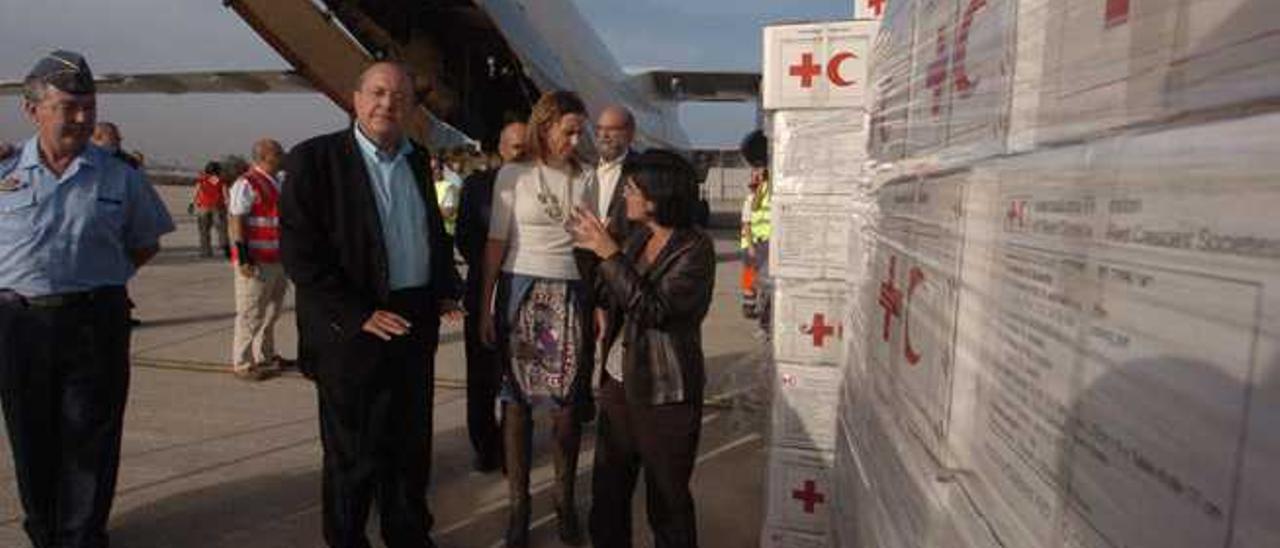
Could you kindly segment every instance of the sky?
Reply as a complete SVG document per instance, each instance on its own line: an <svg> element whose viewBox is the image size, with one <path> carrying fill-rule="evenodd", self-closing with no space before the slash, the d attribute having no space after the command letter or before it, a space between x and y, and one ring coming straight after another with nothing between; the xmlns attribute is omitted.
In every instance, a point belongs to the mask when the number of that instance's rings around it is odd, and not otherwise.
<svg viewBox="0 0 1280 548"><path fill-rule="evenodd" d="M20 80L41 55L58 48L84 53L96 74L217 70L283 70L290 67L233 12L217 0L0 0L0 80ZM773 22L830 20L850 17L853 3L849 0L573 0L624 69L653 67L712 70L759 70L761 26ZM104 95L99 96L99 119L114 121L122 128L126 148L142 150L151 164L200 165L209 158L231 153L244 154L256 138L274 136L287 147L305 138L342 127L347 119L345 114L320 94L252 95ZM696 146L731 146L755 124L755 105L692 104L681 107L681 120ZM0 141L17 142L29 138L34 129L21 113L18 98L0 96Z"/></svg>

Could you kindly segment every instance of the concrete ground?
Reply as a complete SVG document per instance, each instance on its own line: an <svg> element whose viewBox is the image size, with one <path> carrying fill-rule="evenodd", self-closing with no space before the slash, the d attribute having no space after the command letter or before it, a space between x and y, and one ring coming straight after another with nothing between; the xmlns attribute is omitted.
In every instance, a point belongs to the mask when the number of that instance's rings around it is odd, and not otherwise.
<svg viewBox="0 0 1280 548"><path fill-rule="evenodd" d="M288 375L262 383L246 383L227 374L234 308L231 270L224 261L198 258L194 219L185 213L189 188L159 187L179 227L163 241L164 250L129 286L143 324L134 331L132 384L125 426L120 477L110 528L113 548L322 547L320 509L320 446L313 386L301 376ZM741 318L735 283L739 272L732 231L716 232L719 256L715 303L704 327L711 405L706 406L699 460L693 482L703 547L756 547L763 509L765 407L761 385L762 350L752 323ZM441 547L500 547L507 516L506 482L501 473L481 474L473 471L465 424L463 343L460 327L445 327L437 357L435 444L430 502L435 518L434 537ZM537 458L531 482L534 491L533 546L558 546L550 497L552 466L547 452L549 424L537 425ZM0 547L27 547L8 442L0 438ZM579 472L579 509L585 525L594 441L591 435L584 441ZM293 357L296 339L290 293L288 311L276 328L279 353ZM644 522L642 484L635 499L636 546L652 545ZM376 522L368 530L378 547Z"/></svg>

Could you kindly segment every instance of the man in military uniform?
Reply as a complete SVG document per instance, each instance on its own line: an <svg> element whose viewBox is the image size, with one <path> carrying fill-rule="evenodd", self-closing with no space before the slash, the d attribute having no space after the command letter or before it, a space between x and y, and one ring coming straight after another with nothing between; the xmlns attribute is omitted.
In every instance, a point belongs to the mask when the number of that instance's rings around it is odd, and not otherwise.
<svg viewBox="0 0 1280 548"><path fill-rule="evenodd" d="M28 535L34 547L102 548L108 545L105 528L115 489L123 417L129 378L129 333L126 283L136 270L158 252L160 235L174 230L173 222L142 173L89 142L96 120L95 87L90 69L79 54L58 50L39 60L24 82L23 110L36 129L36 135L21 145L13 156L0 162L0 393Z"/></svg>

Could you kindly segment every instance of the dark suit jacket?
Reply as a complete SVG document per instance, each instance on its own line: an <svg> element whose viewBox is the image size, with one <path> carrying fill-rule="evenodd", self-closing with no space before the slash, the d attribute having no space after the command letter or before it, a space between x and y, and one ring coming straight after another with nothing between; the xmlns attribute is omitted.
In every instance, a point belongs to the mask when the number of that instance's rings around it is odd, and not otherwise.
<svg viewBox="0 0 1280 548"><path fill-rule="evenodd" d="M498 170L486 170L474 173L466 178L461 191L455 241L458 250L468 265L469 270L474 269L478 274L488 236L491 213L493 188Z"/></svg>
<svg viewBox="0 0 1280 548"><path fill-rule="evenodd" d="M296 311L298 324L300 368L314 366L310 359L335 344L349 341L361 332L362 325L374 310L386 306L389 296L387 251L383 240L381 224L368 172L351 128L307 140L292 149L284 162L288 180L283 186L280 207L282 265L297 288ZM436 299L457 299L460 287L431 179L427 172L427 151L415 145L407 160L413 170L426 212L426 226L432 269L429 290Z"/></svg>
<svg viewBox="0 0 1280 548"><path fill-rule="evenodd" d="M625 245L632 231L636 229L638 225L626 219L626 207L623 195L623 189L625 182L620 175L609 201L605 216L608 220L607 227L608 232L619 246ZM589 251L575 248L574 253L576 263L581 277L587 287L594 286L599 264L598 258ZM587 327L593 336L589 342L594 341L594 321ZM592 309L598 306L592 298L589 304ZM636 154L635 150L629 150L626 154L630 156Z"/></svg>
<svg viewBox="0 0 1280 548"><path fill-rule="evenodd" d="M464 303L466 310L473 312L479 310L480 289L482 276L482 264L488 236L491 214L493 188L498 170L485 170L471 175L465 179L461 192L455 239L456 247L467 263L466 289Z"/></svg>
<svg viewBox="0 0 1280 548"><path fill-rule="evenodd" d="M609 220L607 228L610 234L619 245L625 244L634 223L630 222L626 217L625 199L623 195L623 189L625 182L619 175L619 180L615 186L605 215ZM627 157L637 154L634 150L628 150Z"/></svg>

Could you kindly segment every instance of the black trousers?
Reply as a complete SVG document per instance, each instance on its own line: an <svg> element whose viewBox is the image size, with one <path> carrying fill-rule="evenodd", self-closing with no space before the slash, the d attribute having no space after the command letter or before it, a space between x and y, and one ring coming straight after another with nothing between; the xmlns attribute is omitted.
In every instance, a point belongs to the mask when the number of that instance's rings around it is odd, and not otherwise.
<svg viewBox="0 0 1280 548"><path fill-rule="evenodd" d="M469 314L465 318L464 327L466 370L467 425L470 441L478 459L485 464L499 463L502 457L501 436L495 405L500 386L501 367L498 349L486 347L481 341L479 320L480 300L480 273L478 268L469 270L467 277L467 289L464 305Z"/></svg>
<svg viewBox="0 0 1280 548"><path fill-rule="evenodd" d="M380 514L381 536L389 548L420 548L433 546L428 534L432 521L426 502L426 489L429 478L432 435L434 356L438 340L439 322L437 305L426 289L393 291L388 308L406 318L412 325L409 333L385 342L365 332L316 360L341 360L340 364L319 367L317 377L320 423L324 451L323 474L323 512L324 536L328 545L335 548L369 548L365 530L371 503L376 499Z"/></svg>
<svg viewBox="0 0 1280 548"><path fill-rule="evenodd" d="M700 401L656 406L627 404L622 385L604 373L598 397L599 417L592 489L593 502L589 520L591 539L594 546L617 548L631 547L631 501L639 471L644 469L648 519L657 548L697 547L697 532L694 502L688 487L694 466L700 433L702 409Z"/></svg>
<svg viewBox="0 0 1280 548"><path fill-rule="evenodd" d="M25 529L34 547L103 548L109 544L105 529L116 486L123 418L129 382L129 332L127 298L123 287L96 290L89 299L55 307L30 306L9 292L0 307L0 392L25 519Z"/></svg>

